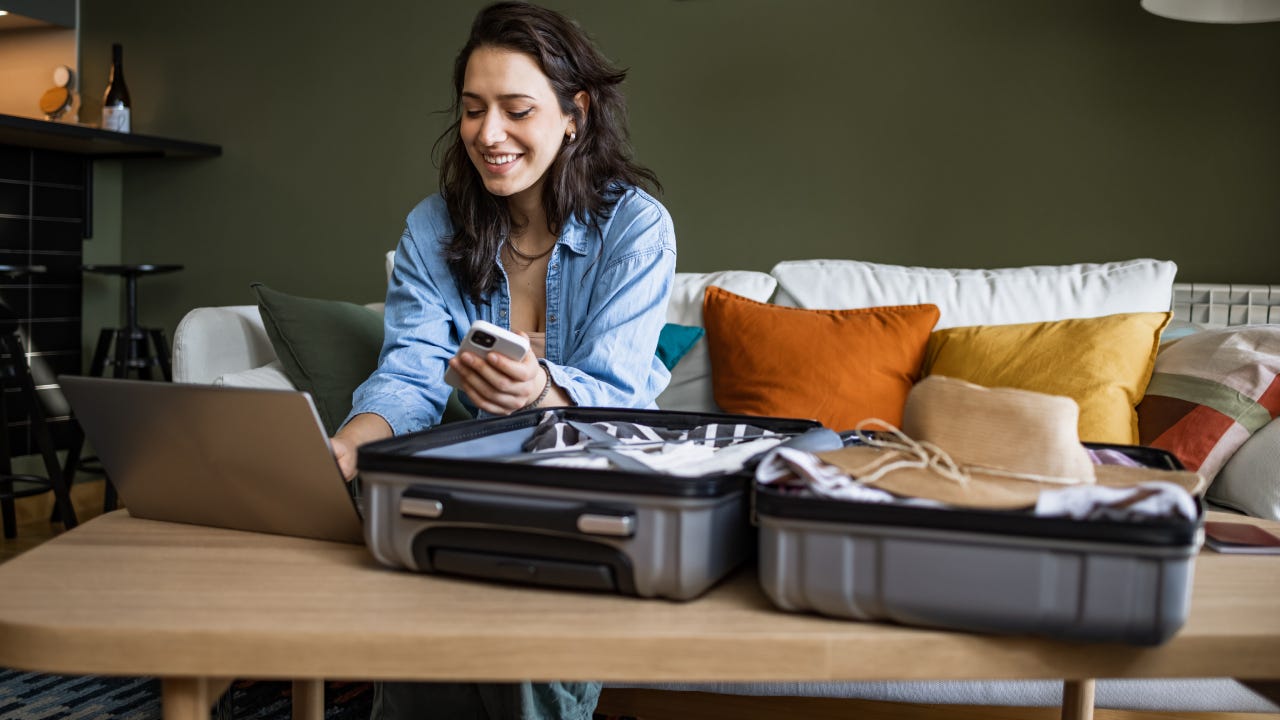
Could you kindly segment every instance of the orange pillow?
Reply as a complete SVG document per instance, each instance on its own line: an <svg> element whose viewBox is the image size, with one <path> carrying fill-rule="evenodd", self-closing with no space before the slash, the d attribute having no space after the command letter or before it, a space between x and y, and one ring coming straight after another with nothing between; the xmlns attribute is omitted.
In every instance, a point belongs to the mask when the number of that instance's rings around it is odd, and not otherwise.
<svg viewBox="0 0 1280 720"><path fill-rule="evenodd" d="M814 418L835 430L853 429L861 420L875 417L899 425L908 391L920 377L928 339L941 314L934 304L843 310L806 310L757 302L711 286L705 294L703 312L711 364L715 402L726 412L755 415Z"/></svg>

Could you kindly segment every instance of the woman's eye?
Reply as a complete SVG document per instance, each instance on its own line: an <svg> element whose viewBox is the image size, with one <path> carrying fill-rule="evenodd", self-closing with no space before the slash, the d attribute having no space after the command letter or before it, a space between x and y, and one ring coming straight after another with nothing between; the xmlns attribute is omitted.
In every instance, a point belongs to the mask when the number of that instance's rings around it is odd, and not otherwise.
<svg viewBox="0 0 1280 720"><path fill-rule="evenodd" d="M514 111L509 113L512 118L517 120L526 118L531 114L532 108L521 111Z"/></svg>
<svg viewBox="0 0 1280 720"><path fill-rule="evenodd" d="M483 114L483 110L474 110L470 109L465 111L465 116L469 118L478 118Z"/></svg>

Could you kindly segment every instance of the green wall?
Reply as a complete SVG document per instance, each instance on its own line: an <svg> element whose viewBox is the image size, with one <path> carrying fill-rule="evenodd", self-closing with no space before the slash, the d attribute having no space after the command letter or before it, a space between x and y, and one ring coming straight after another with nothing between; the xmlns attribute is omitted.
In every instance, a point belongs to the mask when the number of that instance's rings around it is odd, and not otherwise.
<svg viewBox="0 0 1280 720"><path fill-rule="evenodd" d="M654 0L638 1L558 0L547 3L577 18L614 60L632 69L627 86L637 156L660 174L679 237L681 272L731 268L767 270L780 259L846 257L893 263L969 267L1100 261L1146 256L1177 260L1182 280L1280 283L1280 23L1226 26L1184 23L1148 15L1135 0ZM152 0L81 0L84 120L95 120L113 40L123 43L136 132L221 144L223 157L194 161L148 160L121 162L121 253L125 261L184 262L186 272L143 280L144 321L172 326L192 306L251 302L249 283L257 279L290 292L358 301L380 300L385 285L381 254L395 246L407 210L436 186L430 148L446 120L451 62L480 3L391 0L365 4L290 1L157 3Z"/></svg>

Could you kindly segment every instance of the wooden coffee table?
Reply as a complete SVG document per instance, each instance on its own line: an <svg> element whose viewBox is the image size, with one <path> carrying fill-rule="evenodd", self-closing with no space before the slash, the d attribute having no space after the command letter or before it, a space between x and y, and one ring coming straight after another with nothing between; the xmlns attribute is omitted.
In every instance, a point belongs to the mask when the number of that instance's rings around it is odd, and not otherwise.
<svg viewBox="0 0 1280 720"><path fill-rule="evenodd" d="M1248 679L1280 679L1280 557L1201 554L1197 562L1192 613L1185 627L1168 643L1155 648L1061 642L1023 637L1000 637L837 620L776 611L758 588L753 571L742 570L698 600L685 603L499 585L387 570L356 546L135 519L120 511L99 517L0 566L0 666L56 673L162 677L164 718L207 719L209 706L234 677L295 680L295 717L320 718L323 678L423 680L783 681L1068 678L1064 714L1087 718L1092 709L1092 678L1230 676Z"/></svg>

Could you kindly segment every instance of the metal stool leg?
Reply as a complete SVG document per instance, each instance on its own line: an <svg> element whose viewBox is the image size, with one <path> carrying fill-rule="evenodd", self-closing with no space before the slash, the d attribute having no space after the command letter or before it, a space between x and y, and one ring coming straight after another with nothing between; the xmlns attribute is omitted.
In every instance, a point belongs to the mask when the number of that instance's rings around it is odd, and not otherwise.
<svg viewBox="0 0 1280 720"><path fill-rule="evenodd" d="M155 356L165 380L172 382L172 372L169 352L166 338L162 329L152 329L148 331L155 350Z"/></svg>
<svg viewBox="0 0 1280 720"><path fill-rule="evenodd" d="M15 365L15 372L22 374L19 379L23 393L29 405L32 435L42 455L49 483L55 497L55 509L60 511L61 519L66 529L74 528L77 524L68 486L61 466L59 465L43 406L35 387L34 380L27 365L25 352L17 338L9 334L5 339L5 344L9 349L12 357L22 361L22 365Z"/></svg>
<svg viewBox="0 0 1280 720"><path fill-rule="evenodd" d="M112 341L115 335L115 331L111 329L104 329L100 331L96 349L90 367L90 375L100 377L104 375L107 358L110 351Z"/></svg>
<svg viewBox="0 0 1280 720"><path fill-rule="evenodd" d="M4 494L0 501L0 520L3 524L3 536L7 539L12 539L16 537L16 505L12 494L15 488L13 480L8 478L2 478L0 482L0 494Z"/></svg>
<svg viewBox="0 0 1280 720"><path fill-rule="evenodd" d="M134 326L121 331L128 337L127 347L128 351L126 363L126 373L133 372L138 380L152 380L152 367L153 363L150 350L150 341L147 330Z"/></svg>
<svg viewBox="0 0 1280 720"><path fill-rule="evenodd" d="M6 539L12 539L16 537L17 524L16 517L16 506L13 494L16 488L12 477L11 448L7 423L8 413L5 398L4 383L0 382L0 476L0 493L4 493L0 500L0 514L3 524L3 534ZM0 373L4 373L4 369L0 368Z"/></svg>

